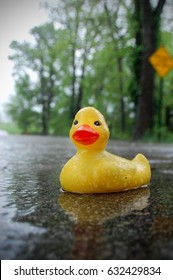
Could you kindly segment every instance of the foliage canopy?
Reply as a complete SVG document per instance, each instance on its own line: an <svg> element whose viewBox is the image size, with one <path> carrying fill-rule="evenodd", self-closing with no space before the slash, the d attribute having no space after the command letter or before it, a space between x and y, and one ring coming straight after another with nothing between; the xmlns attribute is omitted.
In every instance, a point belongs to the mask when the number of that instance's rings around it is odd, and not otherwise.
<svg viewBox="0 0 173 280"><path fill-rule="evenodd" d="M156 22L154 40L150 52L155 50L159 46L163 44L171 51L170 47L173 42L171 22L169 30L165 28L161 17L165 1L160 1L154 6L152 1L120 0L107 0L100 1L82 0L64 1L60 0L50 5L46 2L44 6L50 14L50 22L30 29L35 43L12 41L11 46L15 53L9 58L14 61L14 73L16 81L16 95L12 97L7 107L8 112L16 122L23 133L67 135L73 117L77 110L84 106L91 105L99 109L106 117L113 137L130 138L136 135L139 139L148 133L152 134L159 129L170 131L173 127L172 113L173 109L173 82L173 72L169 73L165 79L164 86L164 103L162 107L162 127L157 127L158 101L158 87L159 81L158 77L154 80L154 71L149 63L145 61L148 71L152 73L151 102L146 97L141 81L145 76L141 70L143 66L144 58L147 59L145 50L147 46L142 34L145 33L147 23L145 19L144 1L151 11L149 21ZM151 110L151 114L145 123L143 131L139 131L142 125L141 112L145 112L148 116ZM140 98L145 95L144 104L140 105Z"/></svg>

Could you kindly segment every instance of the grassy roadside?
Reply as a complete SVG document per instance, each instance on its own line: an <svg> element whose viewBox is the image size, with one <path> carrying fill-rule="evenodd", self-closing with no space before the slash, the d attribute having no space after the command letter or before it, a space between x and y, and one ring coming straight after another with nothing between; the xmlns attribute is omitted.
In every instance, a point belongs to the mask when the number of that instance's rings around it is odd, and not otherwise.
<svg viewBox="0 0 173 280"><path fill-rule="evenodd" d="M16 124L12 123L1 123L0 121L0 130L3 130L9 133L10 134L20 134L20 130Z"/></svg>

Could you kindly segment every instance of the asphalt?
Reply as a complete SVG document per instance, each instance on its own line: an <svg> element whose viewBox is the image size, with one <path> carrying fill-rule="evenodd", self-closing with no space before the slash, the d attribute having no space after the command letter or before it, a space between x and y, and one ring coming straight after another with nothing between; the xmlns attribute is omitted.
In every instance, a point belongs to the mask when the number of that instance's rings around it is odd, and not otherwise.
<svg viewBox="0 0 173 280"><path fill-rule="evenodd" d="M59 180L59 173L65 162L75 153L75 149L68 138L33 136L18 136L2 135L0 139L0 216L0 259L115 259L173 259L173 144L161 144L109 141L107 149L113 153L129 159L133 158L139 152L145 154L151 164L152 172L152 179L148 187L121 193L92 195L82 195L62 192Z"/></svg>

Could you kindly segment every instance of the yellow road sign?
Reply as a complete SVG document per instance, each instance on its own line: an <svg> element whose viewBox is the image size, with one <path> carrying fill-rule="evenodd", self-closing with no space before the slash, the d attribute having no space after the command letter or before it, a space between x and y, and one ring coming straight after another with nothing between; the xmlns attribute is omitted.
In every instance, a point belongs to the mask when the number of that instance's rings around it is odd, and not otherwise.
<svg viewBox="0 0 173 280"><path fill-rule="evenodd" d="M172 68L173 70L173 59L169 53L164 47L161 47L153 53L149 58L149 60L153 67L156 71L160 77L164 77Z"/></svg>

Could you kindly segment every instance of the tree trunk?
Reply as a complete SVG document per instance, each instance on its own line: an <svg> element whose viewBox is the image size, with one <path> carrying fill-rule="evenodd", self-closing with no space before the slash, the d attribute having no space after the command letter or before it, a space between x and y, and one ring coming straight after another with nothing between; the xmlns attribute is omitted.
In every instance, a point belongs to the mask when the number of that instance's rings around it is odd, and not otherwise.
<svg viewBox="0 0 173 280"><path fill-rule="evenodd" d="M151 131L153 124L153 100L154 78L154 71L148 60L150 56L156 49L157 42L156 38L158 31L160 15L164 4L165 0L159 0L157 6L154 10L150 4L150 0L140 0L140 4L139 6L141 13L141 23L143 35L142 40L143 49L141 65L140 80L140 94L138 100L137 115L135 131L134 135L134 139L140 139L147 131Z"/></svg>
<svg viewBox="0 0 173 280"><path fill-rule="evenodd" d="M76 72L75 57L75 53L76 51L75 46L73 43L72 58L72 92L71 96L70 111L70 118L72 118L73 119L76 112L75 111L75 93L76 77Z"/></svg>
<svg viewBox="0 0 173 280"><path fill-rule="evenodd" d="M82 73L81 74L79 87L78 94L76 102L76 112L80 110L82 105L82 101L84 93L84 87L85 71L86 66L87 52L87 48L85 48L83 56L82 70L81 68Z"/></svg>
<svg viewBox="0 0 173 280"><path fill-rule="evenodd" d="M140 92L140 72L141 66L142 60L141 62L142 54L142 48L141 50L142 42L142 29L140 17L141 17L140 4L139 0L134 0L134 6L135 12L134 10L135 25L137 25L137 28L135 36L135 44L136 46L134 50L134 62L133 66L134 76L135 81L132 82L136 85L135 86L134 89L132 93L132 99L134 103L134 108L135 118L137 114L137 111L138 99Z"/></svg>
<svg viewBox="0 0 173 280"><path fill-rule="evenodd" d="M40 86L41 100L40 98L42 109L41 116L42 132L43 135L47 135L48 133L48 127L47 118L46 99L45 101L46 96L44 95L46 95L45 88L46 90L44 77L43 75L43 71L44 71L43 67L41 67L39 75L40 75Z"/></svg>
<svg viewBox="0 0 173 280"><path fill-rule="evenodd" d="M79 7L76 7L75 14L75 21L74 26L70 27L72 36L72 72L72 91L71 95L70 112L70 118L72 118L73 119L76 113L76 105L75 107L76 99L76 82L77 78L76 73L76 59L77 43L79 27L80 18L79 17L80 11Z"/></svg>
<svg viewBox="0 0 173 280"><path fill-rule="evenodd" d="M48 135L48 121L47 116L46 109L43 105L42 116L42 135Z"/></svg>
<svg viewBox="0 0 173 280"><path fill-rule="evenodd" d="M117 62L119 74L119 85L120 101L120 124L121 132L123 132L124 133L126 129L126 122L125 109L124 94L124 90L123 73L123 58L120 56L117 57Z"/></svg>

